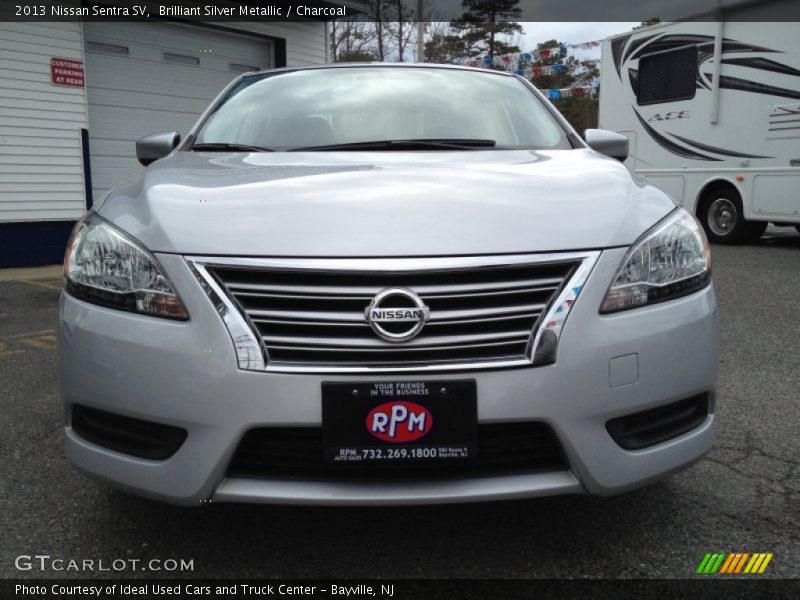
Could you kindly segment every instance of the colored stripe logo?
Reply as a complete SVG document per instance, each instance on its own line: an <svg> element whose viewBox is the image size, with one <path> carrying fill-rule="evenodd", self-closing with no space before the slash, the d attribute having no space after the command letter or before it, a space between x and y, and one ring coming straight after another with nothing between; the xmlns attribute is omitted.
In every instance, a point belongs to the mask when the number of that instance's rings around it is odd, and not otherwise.
<svg viewBox="0 0 800 600"><path fill-rule="evenodd" d="M751 553L743 552L727 553L720 552L716 553L707 553L696 570L696 574L762 574L773 557L773 553Z"/></svg>

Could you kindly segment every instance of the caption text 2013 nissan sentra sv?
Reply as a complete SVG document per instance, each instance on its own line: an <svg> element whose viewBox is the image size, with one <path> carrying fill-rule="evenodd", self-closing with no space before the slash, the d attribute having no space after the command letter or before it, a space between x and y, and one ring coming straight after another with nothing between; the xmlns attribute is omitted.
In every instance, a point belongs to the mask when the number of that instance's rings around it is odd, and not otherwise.
<svg viewBox="0 0 800 600"><path fill-rule="evenodd" d="M148 166L137 179L117 187L76 225L65 259L66 287L61 299L59 337L67 455L79 470L109 485L168 502L188 505L222 501L327 504L401 504L476 501L568 493L615 494L643 485L687 467L712 445L718 357L718 326L708 244L696 220L648 182L632 177L620 161L629 151L625 137L592 129L580 137L530 83L514 75L476 69L423 65L349 65L267 71L241 76L222 92L182 142L177 133L154 134L137 142L137 157Z"/></svg>

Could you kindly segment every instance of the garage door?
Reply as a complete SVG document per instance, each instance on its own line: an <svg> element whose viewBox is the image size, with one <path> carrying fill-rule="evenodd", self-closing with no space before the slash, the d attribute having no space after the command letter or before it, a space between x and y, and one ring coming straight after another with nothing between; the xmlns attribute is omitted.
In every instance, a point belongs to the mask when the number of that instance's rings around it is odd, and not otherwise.
<svg viewBox="0 0 800 600"><path fill-rule="evenodd" d="M136 175L142 169L135 157L135 140L148 133L177 130L184 136L208 104L233 78L246 71L271 67L273 53L270 41L196 26L162 23L84 22L84 34L93 199L98 203L110 188Z"/></svg>

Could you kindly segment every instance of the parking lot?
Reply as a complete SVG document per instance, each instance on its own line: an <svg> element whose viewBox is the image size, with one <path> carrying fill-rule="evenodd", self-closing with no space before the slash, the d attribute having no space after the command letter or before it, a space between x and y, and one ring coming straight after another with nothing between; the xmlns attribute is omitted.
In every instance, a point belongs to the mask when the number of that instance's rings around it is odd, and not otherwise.
<svg viewBox="0 0 800 600"><path fill-rule="evenodd" d="M625 495L607 498L576 496L473 505L387 508L331 508L212 504L195 510L164 505L101 487L74 472L62 453L61 412L58 388L55 328L60 278L0 280L0 409L2 416L0 482L0 577L111 576L433 578L623 577L691 577L707 551L775 553L764 577L800 577L800 258L800 236L791 228L771 229L757 245L713 248L715 281L721 308L722 345L715 449L697 465L665 481ZM157 559L193 559L194 571L170 573L143 571L89 573L17 570L14 557L36 554L76 560Z"/></svg>

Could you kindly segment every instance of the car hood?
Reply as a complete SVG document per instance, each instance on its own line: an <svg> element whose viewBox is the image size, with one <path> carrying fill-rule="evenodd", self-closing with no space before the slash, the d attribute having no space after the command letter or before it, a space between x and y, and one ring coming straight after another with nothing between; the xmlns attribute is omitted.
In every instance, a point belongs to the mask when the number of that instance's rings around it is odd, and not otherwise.
<svg viewBox="0 0 800 600"><path fill-rule="evenodd" d="M177 152L151 165L137 179L112 191L97 212L156 252L207 255L339 257L463 255L597 249L631 244L640 234L676 207L668 197L646 182L632 177L622 164L589 150L545 151L227 153Z"/></svg>

